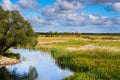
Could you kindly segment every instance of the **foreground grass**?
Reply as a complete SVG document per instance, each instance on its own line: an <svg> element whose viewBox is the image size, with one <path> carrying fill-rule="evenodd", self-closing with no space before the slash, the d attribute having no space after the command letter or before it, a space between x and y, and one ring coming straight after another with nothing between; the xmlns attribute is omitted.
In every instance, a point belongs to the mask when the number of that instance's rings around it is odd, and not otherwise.
<svg viewBox="0 0 120 80"><path fill-rule="evenodd" d="M120 80L120 45L119 36L115 36L115 38L113 38L110 36L106 38L104 37L106 36L101 37L103 36L90 36L95 38L94 39L94 40L78 37L55 37L51 38L47 37L39 37L39 39L37 40L43 41L39 44L38 44L36 48L39 49L47 51L51 51L52 56L55 58L57 64L62 68L68 68L74 72L74 75L71 76L67 78L64 79L67 80Z"/></svg>
<svg viewBox="0 0 120 80"><path fill-rule="evenodd" d="M95 80L101 79L104 80L120 80L120 53L117 51L110 51L97 49L93 50L79 51L65 51L64 49L58 48L53 48L51 52L52 56L56 59L56 61L61 68L68 68L76 73L75 74L75 75L65 79L66 80Z"/></svg>

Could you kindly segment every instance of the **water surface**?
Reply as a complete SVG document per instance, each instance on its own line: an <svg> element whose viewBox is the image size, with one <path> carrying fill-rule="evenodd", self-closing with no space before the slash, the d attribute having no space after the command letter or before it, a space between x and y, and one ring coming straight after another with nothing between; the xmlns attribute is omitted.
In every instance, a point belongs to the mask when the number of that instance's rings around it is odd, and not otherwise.
<svg viewBox="0 0 120 80"><path fill-rule="evenodd" d="M68 70L67 69L63 70L60 68L55 64L55 60L53 59L49 53L47 53L40 51L31 51L27 49L10 49L15 53L20 53L21 57L21 62L17 64L11 66L7 66L4 68L0 69L1 72L1 70L4 71L2 70L6 71L5 70L7 71L3 73L8 73L9 71L10 79L13 80L62 80L62 79L71 75L72 75L72 72Z"/></svg>

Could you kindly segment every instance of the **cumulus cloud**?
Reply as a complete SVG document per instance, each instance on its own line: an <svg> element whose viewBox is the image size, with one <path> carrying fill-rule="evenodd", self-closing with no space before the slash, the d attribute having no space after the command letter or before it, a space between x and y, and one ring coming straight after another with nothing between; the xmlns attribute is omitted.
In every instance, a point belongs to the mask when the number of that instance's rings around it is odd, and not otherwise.
<svg viewBox="0 0 120 80"><path fill-rule="evenodd" d="M112 3L119 2L119 0L86 0L92 3L99 4Z"/></svg>
<svg viewBox="0 0 120 80"><path fill-rule="evenodd" d="M27 8L36 9L39 5L36 0L19 0L18 4L22 7Z"/></svg>
<svg viewBox="0 0 120 80"><path fill-rule="evenodd" d="M117 11L120 11L120 2L117 2L112 4L112 8Z"/></svg>
<svg viewBox="0 0 120 80"><path fill-rule="evenodd" d="M53 20L47 19L45 19L41 17L33 16L35 17L30 19L31 23L33 23L34 29L39 32L39 31L43 32L46 31L44 32L48 31L46 32L51 31L55 31L62 32L67 31L76 32L74 31L83 32L119 32L120 30L118 25L120 24L120 18L112 19L109 18L104 16L102 17L88 14L83 13L79 14L70 14L64 15L64 20L62 17L62 19L57 17L57 18Z"/></svg>
<svg viewBox="0 0 120 80"><path fill-rule="evenodd" d="M67 26L72 27L74 27L72 26L76 27L85 26L92 25L101 26L99 25L104 26L102 25L107 26L111 26L113 24L112 21L113 23L112 19L107 18L109 17L103 16L97 16L83 13L79 13L78 15L78 13L64 14L60 14L52 13L54 14L45 13L43 17L38 18L37 16L35 19L35 17L31 19L31 22L37 24L38 24L45 27L46 25L53 26L55 25L59 27L69 27ZM45 15L46 14L48 15ZM38 23L35 23L36 22Z"/></svg>
<svg viewBox="0 0 120 80"><path fill-rule="evenodd" d="M84 5L81 3L77 1L71 1L71 2L67 1L67 0L57 0L54 4L53 6L49 6L43 9L42 13L43 15L45 14L45 15L49 15L54 13L58 15L58 14L69 14L69 13L73 13L76 12L78 10L84 7ZM47 13L47 14L46 14Z"/></svg>
<svg viewBox="0 0 120 80"><path fill-rule="evenodd" d="M56 9L56 6L50 6L46 7L42 10L41 15L45 18L47 18L44 20L48 20L46 22L48 21L49 23L52 19L52 21L56 21L60 24L59 25L64 26L68 25L66 26L73 26L88 25L101 25L110 26L112 23L112 21L106 17L104 16L97 16L83 13L71 12L70 12L66 10L66 12L62 12L61 14L61 10L57 11L59 9ZM73 8L72 10L74 11Z"/></svg>
<svg viewBox="0 0 120 80"><path fill-rule="evenodd" d="M120 18L117 18L113 19L106 16L92 15L93 14L79 13L78 11L83 8L84 8L86 3L92 4L107 5L109 4L110 5L108 6L117 11L119 11L119 3L117 2L120 2L119 0L56 0L56 1L53 5L45 7L41 12L40 16L35 16L31 18L30 19L30 20L33 24L34 27L37 27L37 30L41 30L40 29L44 31L44 29L48 31L73 31L77 30L78 31L82 31L82 30L87 32L88 31L95 32L93 31L100 32L108 32L113 30L113 32L118 31L120 31L119 27L116 25L119 25L120 23Z"/></svg>
<svg viewBox="0 0 120 80"><path fill-rule="evenodd" d="M120 17L116 17L118 18L113 19L113 22L119 25L120 25Z"/></svg>
<svg viewBox="0 0 120 80"><path fill-rule="evenodd" d="M32 9L36 9L39 5L36 0L20 0L16 3L13 3L9 0L2 0L0 4L3 8L3 9L8 10L17 10L22 11L20 10L29 9L27 8Z"/></svg>
<svg viewBox="0 0 120 80"><path fill-rule="evenodd" d="M39 25L40 29L44 29L48 30L48 29L52 31L51 28L52 26L52 29L58 29L58 31L62 29L63 31L63 29L67 31L68 29L72 29L73 31L73 27L75 29L81 30L84 29L89 28L88 31L91 27L91 30L93 30L92 27L97 31L98 28L98 30L100 29L104 31L105 31L106 28L109 27L108 30L108 32L110 28L111 30L111 26L113 26L114 24L114 26L119 24L120 22L119 23L119 18L115 19L110 18L106 16L102 16L89 14L83 13L78 13L79 9L83 8L84 7L83 3L84 5L85 0L57 0L52 6L48 6L44 8L41 12L41 14L39 14L43 17L37 17L37 15L35 19L35 17L30 19L30 20L34 25L32 26L36 26ZM90 0L92 4L100 4L107 5L111 6L112 5L111 2L115 2L116 1L104 0L98 1L94 0ZM117 26L117 29L115 28L114 30L117 30L119 28ZM87 26L92 26L90 27ZM86 26L88 27L85 27Z"/></svg>
<svg viewBox="0 0 120 80"><path fill-rule="evenodd" d="M84 3L89 3L96 4L100 4L111 3L120 2L120 0L75 0L73 1L76 1ZM72 1L74 0L67 0L65 0L71 2Z"/></svg>
<svg viewBox="0 0 120 80"><path fill-rule="evenodd" d="M56 1L59 6L59 7L62 10L63 9L63 12L64 12L64 9L66 11L66 10L72 10L73 11L73 10L77 10L82 8L85 7L86 2L87 4L91 4L92 5L92 4L99 4L99 5L104 5L104 6L107 5L108 6L109 5L109 7L111 7L113 10L120 11L120 6L119 5L120 5L120 0L58 0ZM73 7L71 8L71 7ZM72 10L72 9L74 9ZM67 12L68 12L68 11Z"/></svg>
<svg viewBox="0 0 120 80"><path fill-rule="evenodd" d="M13 4L10 0L2 0L1 4L0 5L6 10L20 10L20 8L17 4Z"/></svg>
<svg viewBox="0 0 120 80"><path fill-rule="evenodd" d="M70 1L64 0L59 0L57 1L56 1L54 5L56 8L56 12L61 13L70 13L74 12L79 9L83 8L84 6L81 2L75 1L74 0L69 2Z"/></svg>
<svg viewBox="0 0 120 80"><path fill-rule="evenodd" d="M77 31L82 30L84 31L87 30L101 31L105 31L104 32L108 30L108 31L112 29L114 30L112 31L120 31L119 27L114 27L120 25L120 17L114 18L110 18L106 16L102 16L90 14L86 14L86 13L79 12L80 9L84 9L85 6L86 8L86 4L91 4L88 6L95 4L104 5L102 6L106 5L112 8L109 9L112 9L116 11L120 11L120 1L118 0L56 0L53 5L44 7L39 14L40 15L33 16L28 18L34 27L37 31L39 30L43 30L50 31L58 29L56 30L60 31L64 30L69 31L71 29L73 32L74 30L72 29L79 30ZM20 0L16 3L14 4L9 0L2 0L2 3L0 4L4 9L9 10L17 10L15 9L22 11L20 10L27 9L36 9L39 5L37 1L38 0Z"/></svg>

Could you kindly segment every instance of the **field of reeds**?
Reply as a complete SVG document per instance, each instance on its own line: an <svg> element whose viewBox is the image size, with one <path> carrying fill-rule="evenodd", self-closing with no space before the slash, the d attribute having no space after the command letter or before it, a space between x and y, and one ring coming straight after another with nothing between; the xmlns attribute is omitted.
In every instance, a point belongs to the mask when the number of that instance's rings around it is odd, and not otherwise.
<svg viewBox="0 0 120 80"><path fill-rule="evenodd" d="M67 36L61 37L63 36L53 37L49 37L39 36L38 39L38 43L36 47L36 49L38 49L51 52L51 54L55 59L57 64L62 68L67 68L74 72L74 75L71 76L67 78L64 79L67 80L120 80L120 36L118 35L82 35L78 37L74 36Z"/></svg>

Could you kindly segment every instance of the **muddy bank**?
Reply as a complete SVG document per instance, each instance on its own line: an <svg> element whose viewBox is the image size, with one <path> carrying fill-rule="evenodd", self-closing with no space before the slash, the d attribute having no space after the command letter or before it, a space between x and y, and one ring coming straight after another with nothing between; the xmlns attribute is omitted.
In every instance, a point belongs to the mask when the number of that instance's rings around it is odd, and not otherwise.
<svg viewBox="0 0 120 80"><path fill-rule="evenodd" d="M2 56L0 56L0 67L3 67L5 65L12 65L20 62L20 60L10 58Z"/></svg>

